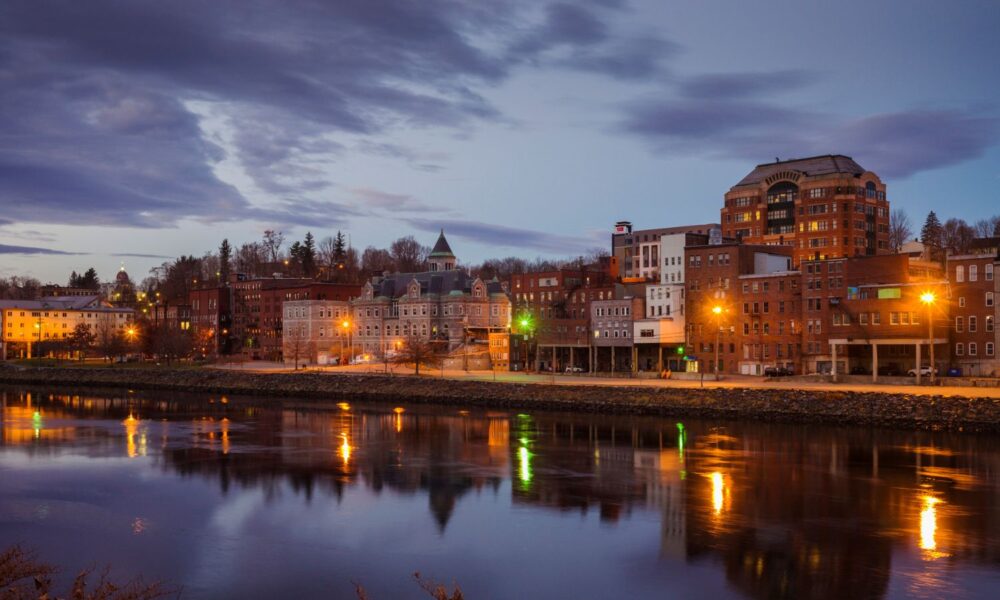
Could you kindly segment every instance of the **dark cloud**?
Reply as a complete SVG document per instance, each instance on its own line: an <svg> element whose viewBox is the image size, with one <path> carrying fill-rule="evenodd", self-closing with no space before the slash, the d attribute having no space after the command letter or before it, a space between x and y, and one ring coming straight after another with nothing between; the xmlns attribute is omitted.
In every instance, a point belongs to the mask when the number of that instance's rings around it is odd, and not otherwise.
<svg viewBox="0 0 1000 600"><path fill-rule="evenodd" d="M662 61L676 52L679 46L654 33L640 33L632 32L617 34L609 26L608 12L621 12L624 6L621 2L595 2L589 7L581 3L555 3L547 6L542 20L511 46L509 55L515 62L524 61L540 66L550 65L599 74L625 80L646 78L659 73L662 68Z"/></svg>
<svg viewBox="0 0 1000 600"><path fill-rule="evenodd" d="M0 255L7 254L36 255L76 255L80 253L62 251L46 248L0 244Z"/></svg>
<svg viewBox="0 0 1000 600"><path fill-rule="evenodd" d="M538 17L535 3L518 0L482 2L387 0L285 3L276 1L148 3L101 1L40 6L37 2L14 0L0 4L0 170L0 199L8 209L5 218L24 221L151 227L172 226L184 218L214 221L273 217L298 224L316 217L327 224L351 213L351 207L337 206L336 218L318 208L300 210L301 198L334 184L330 161L344 150L336 135L378 136L399 127L467 127L470 123L503 118L479 90L501 83L518 64L545 64L633 78L652 73L670 44L655 36L622 36L612 32L613 16L624 12L620 2L556 3L544 7ZM269 207L257 206L215 175L218 162L234 158L262 192L280 198ZM196 107L207 107L230 132L226 143L208 139ZM415 151L399 151L397 157L424 171L440 171L442 161ZM563 51L540 61L551 50Z"/></svg>
<svg viewBox="0 0 1000 600"><path fill-rule="evenodd" d="M624 105L618 130L642 138L658 152L760 161L773 157L787 158L834 153L850 154L868 168L887 178L903 178L922 171L945 167L980 157L997 142L998 119L989 114L973 110L909 110L858 118L847 118L834 114L806 111L770 100L773 90L790 90L807 85L811 77L795 70L769 73L706 75L682 80L677 85L677 95L639 100Z"/></svg>
<svg viewBox="0 0 1000 600"><path fill-rule="evenodd" d="M678 84L678 93L685 97L709 99L730 99L764 94L771 96L800 88L816 80L815 75L798 70L781 70L783 71L762 72L705 74L683 79Z"/></svg>
<svg viewBox="0 0 1000 600"><path fill-rule="evenodd" d="M593 243L587 239L542 232L468 220L446 219L405 218L401 219L410 226L419 230L434 233L443 228L449 237L463 238L476 243L501 248L533 249L543 252L550 252L562 254L577 252L585 252Z"/></svg>
<svg viewBox="0 0 1000 600"><path fill-rule="evenodd" d="M907 177L919 172L950 166L983 156L989 148L998 143L997 135L1000 130L1000 119L970 110L914 110L872 116L851 121L828 132L830 146L847 148L868 168L890 178Z"/></svg>

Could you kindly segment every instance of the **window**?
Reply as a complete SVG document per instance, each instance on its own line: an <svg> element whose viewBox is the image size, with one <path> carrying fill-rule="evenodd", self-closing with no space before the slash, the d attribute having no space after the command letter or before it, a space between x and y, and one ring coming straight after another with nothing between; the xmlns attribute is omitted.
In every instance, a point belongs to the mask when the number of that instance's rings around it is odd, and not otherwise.
<svg viewBox="0 0 1000 600"><path fill-rule="evenodd" d="M995 352L995 346L993 342L986 342L985 345L985 354L988 356L993 356Z"/></svg>
<svg viewBox="0 0 1000 600"><path fill-rule="evenodd" d="M985 297L985 305L988 307L994 306L994 292L986 292Z"/></svg>
<svg viewBox="0 0 1000 600"><path fill-rule="evenodd" d="M959 303L958 301L959 307L964 308L966 305L966 300L964 296L963 297L959 297Z"/></svg>
<svg viewBox="0 0 1000 600"><path fill-rule="evenodd" d="M968 316L968 332L977 332L977 316ZM971 344L970 349L971 351Z"/></svg>
<svg viewBox="0 0 1000 600"><path fill-rule="evenodd" d="M960 265L956 266L955 273L955 282L964 282L964 267Z"/></svg>
<svg viewBox="0 0 1000 600"><path fill-rule="evenodd" d="M960 316L955 316L955 331L960 333L964 331L964 318Z"/></svg>
<svg viewBox="0 0 1000 600"><path fill-rule="evenodd" d="M994 332L994 316L985 316L985 330L988 332Z"/></svg>
<svg viewBox="0 0 1000 600"><path fill-rule="evenodd" d="M975 342L970 342L968 345L968 352L969 356L976 356L977 354L977 343Z"/></svg>
<svg viewBox="0 0 1000 600"><path fill-rule="evenodd" d="M976 282L978 279L978 265L970 265L969 268L969 274L968 272L970 282ZM972 354L971 349L972 351L972 347L970 344L970 355Z"/></svg>
<svg viewBox="0 0 1000 600"><path fill-rule="evenodd" d="M958 356L963 356L964 354L964 344L960 342L955 344L955 354Z"/></svg>
<svg viewBox="0 0 1000 600"><path fill-rule="evenodd" d="M986 281L992 281L994 274L994 264L986 264L984 268L984 276Z"/></svg>

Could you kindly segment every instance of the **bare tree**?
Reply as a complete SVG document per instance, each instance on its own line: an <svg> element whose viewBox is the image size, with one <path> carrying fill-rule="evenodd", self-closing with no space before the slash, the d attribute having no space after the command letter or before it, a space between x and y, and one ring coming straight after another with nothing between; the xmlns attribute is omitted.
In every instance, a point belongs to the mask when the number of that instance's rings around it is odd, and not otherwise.
<svg viewBox="0 0 1000 600"><path fill-rule="evenodd" d="M262 243L251 242L243 244L237 249L235 257L235 267L237 272L253 277L262 275L263 265L267 260L267 251Z"/></svg>
<svg viewBox="0 0 1000 600"><path fill-rule="evenodd" d="M392 364L403 365L413 365L416 375L420 375L421 366L429 368L439 368L444 361L444 353L439 343L421 341L410 337L400 346L391 360Z"/></svg>
<svg viewBox="0 0 1000 600"><path fill-rule="evenodd" d="M975 238L975 230L962 219L952 218L945 222L942 228L942 245L952 254L965 254L968 252L972 242Z"/></svg>
<svg viewBox="0 0 1000 600"><path fill-rule="evenodd" d="M395 263L396 269L400 272L415 272L423 270L424 264L431 249L421 245L413 236L406 236L398 239L393 242L390 247L390 255Z"/></svg>
<svg viewBox="0 0 1000 600"><path fill-rule="evenodd" d="M975 232L977 238L987 238L1000 236L1000 214L986 219L981 219L976 222L974 226Z"/></svg>
<svg viewBox="0 0 1000 600"><path fill-rule="evenodd" d="M370 246L364 250L361 259L361 269L369 275L373 275L380 274L386 271L390 271L394 270L395 265L392 257L388 251Z"/></svg>
<svg viewBox="0 0 1000 600"><path fill-rule="evenodd" d="M897 208L891 212L890 216L889 231L889 243L892 250L898 253L901 249L904 243L910 240L913 233L912 225L907 215L904 210Z"/></svg>
<svg viewBox="0 0 1000 600"><path fill-rule="evenodd" d="M126 342L121 329L116 325L116 321L113 315L102 315L97 322L94 333L96 347L104 358L113 362L118 357L123 355L126 350Z"/></svg>
<svg viewBox="0 0 1000 600"><path fill-rule="evenodd" d="M300 325L298 326L286 326L283 332L283 352L286 357L292 357L295 371L299 369L300 359L308 354L308 341L304 326Z"/></svg>
<svg viewBox="0 0 1000 600"><path fill-rule="evenodd" d="M272 230L265 230L263 237L263 244L267 251L270 262L277 263L280 257L280 251L285 239L283 232Z"/></svg>

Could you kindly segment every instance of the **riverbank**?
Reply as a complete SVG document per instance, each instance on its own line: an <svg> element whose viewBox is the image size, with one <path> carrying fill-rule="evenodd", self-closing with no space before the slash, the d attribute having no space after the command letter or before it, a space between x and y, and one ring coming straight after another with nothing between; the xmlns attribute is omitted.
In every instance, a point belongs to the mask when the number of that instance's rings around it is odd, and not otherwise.
<svg viewBox="0 0 1000 600"><path fill-rule="evenodd" d="M542 410L771 421L1000 432L1000 398L951 396L846 390L782 389L731 387L668 387L568 385L551 385L370 374L296 373L260 373L202 369L131 368L127 369L0 366L0 383L16 385L39 385L174 391L353 401L428 403L504 409Z"/></svg>

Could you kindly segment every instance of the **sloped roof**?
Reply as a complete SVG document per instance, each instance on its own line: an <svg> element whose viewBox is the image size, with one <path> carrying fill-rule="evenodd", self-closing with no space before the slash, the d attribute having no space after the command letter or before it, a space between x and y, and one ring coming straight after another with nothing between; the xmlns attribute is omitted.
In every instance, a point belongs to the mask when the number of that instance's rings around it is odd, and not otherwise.
<svg viewBox="0 0 1000 600"><path fill-rule="evenodd" d="M438 238L429 256L432 257L455 257L448 242L445 237L443 229L442 229Z"/></svg>
<svg viewBox="0 0 1000 600"><path fill-rule="evenodd" d="M867 171L850 157L843 155L825 155L760 164L738 183L734 187L758 184L772 175L782 171L798 171L809 177L839 174L858 176Z"/></svg>
<svg viewBox="0 0 1000 600"><path fill-rule="evenodd" d="M131 309L113 309L102 302L101 297L97 295L90 296L67 296L47 297L39 299L25 300L0 300L0 308L21 308L29 310L82 310L86 309L93 310L127 310L131 313Z"/></svg>
<svg viewBox="0 0 1000 600"><path fill-rule="evenodd" d="M421 293L442 296L454 294L471 294L472 288L475 278L460 270L411 273L398 273L389 275L377 280L372 281L373 297L399 298L405 296L409 285L415 279L421 287ZM502 284L498 281L484 282L488 294L503 293Z"/></svg>

